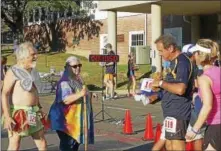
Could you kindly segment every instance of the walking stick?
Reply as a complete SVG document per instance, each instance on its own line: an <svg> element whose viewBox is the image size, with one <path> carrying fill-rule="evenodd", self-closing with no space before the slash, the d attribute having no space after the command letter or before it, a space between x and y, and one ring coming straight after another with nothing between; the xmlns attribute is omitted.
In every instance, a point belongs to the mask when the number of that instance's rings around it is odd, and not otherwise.
<svg viewBox="0 0 221 151"><path fill-rule="evenodd" d="M85 151L89 150L88 149L88 127L87 112L86 97L86 96L83 97L84 101L83 99L84 103L84 137L85 147Z"/></svg>

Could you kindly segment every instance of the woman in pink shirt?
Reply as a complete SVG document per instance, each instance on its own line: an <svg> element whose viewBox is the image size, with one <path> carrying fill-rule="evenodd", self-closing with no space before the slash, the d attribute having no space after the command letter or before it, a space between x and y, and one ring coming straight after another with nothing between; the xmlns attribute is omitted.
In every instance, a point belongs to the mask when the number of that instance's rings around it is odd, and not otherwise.
<svg viewBox="0 0 221 151"><path fill-rule="evenodd" d="M220 86L221 80L220 73L221 75L221 68L213 65L213 62L220 56L219 47L217 43L209 39L200 39L193 50L196 60L196 62L199 68L203 68L203 74L198 78L199 93L203 103L203 105L199 114L198 118L196 122L191 130L187 132L186 137L187 140L192 140L196 135L196 134L200 133L200 129L202 126L204 122L206 122L208 126L205 133L204 139L204 143L203 148L207 150L221 150L221 112L220 114L221 103L220 96L221 90Z"/></svg>

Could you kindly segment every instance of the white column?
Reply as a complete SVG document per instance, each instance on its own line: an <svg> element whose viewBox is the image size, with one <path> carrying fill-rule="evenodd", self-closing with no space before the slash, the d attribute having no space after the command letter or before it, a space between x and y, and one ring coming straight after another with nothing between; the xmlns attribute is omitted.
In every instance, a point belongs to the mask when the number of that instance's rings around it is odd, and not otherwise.
<svg viewBox="0 0 221 151"><path fill-rule="evenodd" d="M152 50L154 50L154 54L155 54L153 58L152 59L152 66L155 67L156 67L156 71L161 72L161 68L162 64L161 57L159 56L159 52L157 51L155 43L154 43L156 39L160 36L161 36L162 32L162 25L161 16L162 18L161 11L161 6L157 4L151 4L151 23L152 35L152 39L151 37L152 41L151 46L152 46Z"/></svg>
<svg viewBox="0 0 221 151"><path fill-rule="evenodd" d="M107 24L108 28L108 43L110 43L111 44L114 51L116 51L117 54L117 38L116 40L117 34L117 13L112 11L108 11L108 18L107 22L108 26Z"/></svg>
<svg viewBox="0 0 221 151"><path fill-rule="evenodd" d="M191 16L191 41L192 43L196 43L197 41L200 37L200 21L199 16Z"/></svg>

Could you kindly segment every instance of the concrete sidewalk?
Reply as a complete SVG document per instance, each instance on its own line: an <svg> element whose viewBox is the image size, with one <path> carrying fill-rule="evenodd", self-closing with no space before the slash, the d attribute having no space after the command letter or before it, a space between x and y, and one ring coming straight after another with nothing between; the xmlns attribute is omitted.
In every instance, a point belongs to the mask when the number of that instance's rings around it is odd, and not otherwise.
<svg viewBox="0 0 221 151"><path fill-rule="evenodd" d="M153 123L153 129L155 134L155 128L157 123L162 123L163 118L162 115L161 104L159 103L154 105L150 105L144 106L141 102L137 102L130 98L126 97L124 91L117 91L119 98L115 100L110 101L110 100L102 102L104 103L105 110L109 115L113 117L113 120L104 113L104 121L102 118L102 114L100 114L94 119L95 123L95 144L89 146L89 150L120 150L125 151L146 150L150 150L153 144L151 141L143 141L142 138L144 134L146 122L146 115L151 112ZM137 134L129 135L122 135L123 124L125 112L128 108L131 112L131 115L133 130ZM59 140L56 133L53 131L49 131L46 133L46 137L48 144L48 150L52 150L54 151L59 150ZM21 143L21 150L30 151L37 150L35 145L31 138L32 137L24 137ZM42 103L44 111L48 111L52 102L53 102L55 96L50 95L41 97L39 98ZM92 100L93 104L94 116L101 110L102 106L101 96L99 95L98 101L97 99ZM2 150L6 150L8 143L7 135L6 131L2 130L1 142L2 146ZM84 150L84 145L80 145L80 150Z"/></svg>

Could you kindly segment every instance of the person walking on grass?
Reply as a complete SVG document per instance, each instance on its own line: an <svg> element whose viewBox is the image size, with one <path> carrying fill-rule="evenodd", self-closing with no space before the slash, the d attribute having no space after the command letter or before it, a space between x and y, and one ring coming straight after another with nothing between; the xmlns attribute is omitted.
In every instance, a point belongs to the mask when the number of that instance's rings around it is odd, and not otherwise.
<svg viewBox="0 0 221 151"><path fill-rule="evenodd" d="M127 70L128 84L127 88L128 90L128 96L131 97L129 96L134 96L136 93L136 83L135 70L134 57L132 53L131 52L128 56L128 72ZM130 89L132 83L132 94L130 90Z"/></svg>

